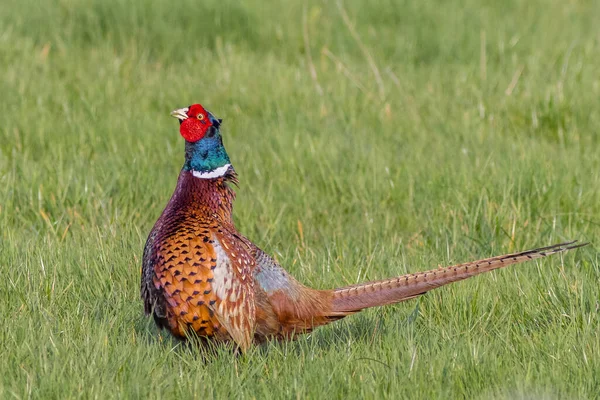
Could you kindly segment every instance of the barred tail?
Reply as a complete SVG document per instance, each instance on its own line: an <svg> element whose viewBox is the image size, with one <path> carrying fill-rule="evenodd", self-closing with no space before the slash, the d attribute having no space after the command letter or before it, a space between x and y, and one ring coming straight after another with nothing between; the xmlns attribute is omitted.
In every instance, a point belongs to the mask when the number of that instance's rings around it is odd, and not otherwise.
<svg viewBox="0 0 600 400"><path fill-rule="evenodd" d="M333 291L331 314L341 316L357 312L365 308L385 305L399 302L413 298L423 294L430 290L486 272L510 265L548 256L587 245L589 243L576 244L577 241L573 241L512 254L504 255L413 274L409 274L389 279L360 284L339 288Z"/></svg>

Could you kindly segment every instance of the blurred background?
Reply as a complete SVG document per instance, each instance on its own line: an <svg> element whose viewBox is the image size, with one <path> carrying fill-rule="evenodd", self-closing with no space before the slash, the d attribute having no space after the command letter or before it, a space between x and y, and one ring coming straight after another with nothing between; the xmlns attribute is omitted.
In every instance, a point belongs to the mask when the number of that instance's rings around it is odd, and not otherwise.
<svg viewBox="0 0 600 400"><path fill-rule="evenodd" d="M266 396L469 397L555 396L590 397L598 393L599 354L598 322L600 270L595 244L600 240L600 102L600 8L596 1L317 1L295 2L68 0L51 1L5 0L0 10L0 333L5 360L0 367L0 397L158 396L262 397ZM329 288L572 239L591 241L593 246L561 258L504 271L433 293L421 300L367 312L289 345L272 344L243 360L226 355L206 364L197 353L158 333L142 313L138 284L142 250L147 235L171 194L183 159L183 141L169 111L198 102L222 119L224 141L241 181L235 206L236 226L307 285Z"/></svg>

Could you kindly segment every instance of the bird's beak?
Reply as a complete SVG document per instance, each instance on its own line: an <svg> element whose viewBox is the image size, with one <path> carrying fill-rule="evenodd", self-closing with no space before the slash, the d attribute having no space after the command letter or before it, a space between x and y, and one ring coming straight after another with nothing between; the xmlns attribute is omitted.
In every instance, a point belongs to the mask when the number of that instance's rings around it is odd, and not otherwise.
<svg viewBox="0 0 600 400"><path fill-rule="evenodd" d="M178 119L180 122L188 118L187 111L188 113L189 109L188 107L185 108L177 109L171 112L170 115Z"/></svg>

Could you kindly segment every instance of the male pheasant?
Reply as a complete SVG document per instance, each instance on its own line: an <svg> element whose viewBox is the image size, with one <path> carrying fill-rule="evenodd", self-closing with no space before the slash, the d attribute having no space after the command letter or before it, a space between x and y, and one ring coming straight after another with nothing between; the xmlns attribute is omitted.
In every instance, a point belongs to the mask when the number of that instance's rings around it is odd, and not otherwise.
<svg viewBox="0 0 600 400"><path fill-rule="evenodd" d="M330 290L316 290L302 285L269 256L236 230L232 220L232 205L235 195L228 183L237 184L237 177L223 145L219 128L222 120L216 118L198 103L170 113L180 121L180 132L185 140L185 161L174 193L150 234L144 249L141 291L146 314L152 314L157 324L167 329L177 338L186 338L191 332L203 338L224 342L233 341L244 352L252 345L270 339L289 339L366 308L395 303L416 297L432 289L501 267L561 252L582 246L571 242L481 260L448 267Z"/></svg>

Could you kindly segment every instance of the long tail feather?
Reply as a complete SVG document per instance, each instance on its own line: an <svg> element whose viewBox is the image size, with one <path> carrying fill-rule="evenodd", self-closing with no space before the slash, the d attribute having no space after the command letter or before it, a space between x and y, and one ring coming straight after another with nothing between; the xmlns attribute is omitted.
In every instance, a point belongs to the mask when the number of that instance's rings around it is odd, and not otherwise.
<svg viewBox="0 0 600 400"><path fill-rule="evenodd" d="M544 257L584 246L589 243L576 244L576 240L517 253L504 255L413 274L409 274L389 279L359 284L340 288L333 290L332 307L332 315L350 314L366 308L396 303L416 297L425 293L430 290L483 273L510 265Z"/></svg>

